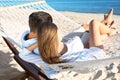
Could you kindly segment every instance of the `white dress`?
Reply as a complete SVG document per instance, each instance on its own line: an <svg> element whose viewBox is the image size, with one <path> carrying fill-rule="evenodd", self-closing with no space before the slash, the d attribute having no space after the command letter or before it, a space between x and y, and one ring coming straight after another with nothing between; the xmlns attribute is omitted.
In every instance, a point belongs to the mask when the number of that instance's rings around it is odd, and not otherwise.
<svg viewBox="0 0 120 80"><path fill-rule="evenodd" d="M67 47L67 52L62 55L61 58L66 61L68 62L81 61L90 60L101 59L105 58L105 54L106 55L104 51L101 49L96 47L92 47L88 49L86 48L84 48L83 44L80 38L81 37L76 36L74 37L70 40L65 43L65 44Z"/></svg>

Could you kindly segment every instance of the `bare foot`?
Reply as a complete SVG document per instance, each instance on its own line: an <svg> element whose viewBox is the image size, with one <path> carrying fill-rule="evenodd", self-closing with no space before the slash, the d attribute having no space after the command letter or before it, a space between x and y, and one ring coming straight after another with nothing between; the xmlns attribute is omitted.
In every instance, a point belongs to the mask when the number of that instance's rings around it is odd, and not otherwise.
<svg viewBox="0 0 120 80"><path fill-rule="evenodd" d="M113 14L113 9L110 9L109 13L107 14L109 15L104 15L104 20L102 22L106 25L111 25L113 22L112 18Z"/></svg>

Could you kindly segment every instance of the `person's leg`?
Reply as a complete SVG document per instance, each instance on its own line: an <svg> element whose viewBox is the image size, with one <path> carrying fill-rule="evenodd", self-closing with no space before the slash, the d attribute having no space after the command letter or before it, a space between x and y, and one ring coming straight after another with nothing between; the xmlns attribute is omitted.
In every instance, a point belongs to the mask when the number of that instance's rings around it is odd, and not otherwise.
<svg viewBox="0 0 120 80"><path fill-rule="evenodd" d="M89 32L89 47L94 47L95 46L96 47L103 48L102 41L102 36L104 35L111 34L113 31L113 29L112 29L100 22L93 20L91 21L89 27L90 25Z"/></svg>
<svg viewBox="0 0 120 80"><path fill-rule="evenodd" d="M93 20L91 21L89 27L90 25L89 32L89 47L96 47L103 48L102 42L101 39L99 27L97 22L96 24L96 21Z"/></svg>
<svg viewBox="0 0 120 80"><path fill-rule="evenodd" d="M114 24L114 21L112 19L113 13L113 9L110 9L109 13L107 14L109 15L104 15L104 19L100 22L110 27ZM89 25L88 24L84 24L82 25L86 31L89 31Z"/></svg>

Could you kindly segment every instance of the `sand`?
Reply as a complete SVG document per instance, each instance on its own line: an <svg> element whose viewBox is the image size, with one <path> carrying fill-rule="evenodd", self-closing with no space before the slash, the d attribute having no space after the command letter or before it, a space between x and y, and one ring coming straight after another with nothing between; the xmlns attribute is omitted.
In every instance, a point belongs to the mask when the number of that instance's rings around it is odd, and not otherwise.
<svg viewBox="0 0 120 80"><path fill-rule="evenodd" d="M73 72L69 72L69 71L58 75L58 79L61 80L120 80L120 61L116 61L118 62L111 63L111 64L104 67L102 67L93 72L84 74L78 73L80 74ZM0 80L9 80L23 73L24 71L14 60L12 56L13 56L13 55L0 36ZM106 39L104 42L105 49L108 57L116 56L120 56L120 15L114 15L113 18L115 20L115 24L112 26L115 27L117 29L118 33ZM85 13L69 12L61 12L59 13L63 14L81 25L81 24L85 23L89 23L91 19L92 20L93 19L101 21L103 18L103 14L91 13ZM75 26L77 27L70 27L69 25L69 28L67 27L62 26L63 30L64 28L65 34L72 31L77 28L79 27ZM17 27L16 29L13 29L17 31ZM2 15L3 19L5 18ZM19 12L18 9L17 12ZM14 14L16 14L15 11ZM21 24L24 25L24 24L25 23ZM0 16L1 18L1 14Z"/></svg>

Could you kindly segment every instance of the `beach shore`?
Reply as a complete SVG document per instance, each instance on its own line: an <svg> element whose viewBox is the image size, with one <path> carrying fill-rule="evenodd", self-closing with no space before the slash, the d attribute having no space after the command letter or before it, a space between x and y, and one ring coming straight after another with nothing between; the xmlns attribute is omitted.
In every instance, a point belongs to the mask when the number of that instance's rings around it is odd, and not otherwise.
<svg viewBox="0 0 120 80"><path fill-rule="evenodd" d="M105 67L100 68L97 70L93 72L86 74L78 74L70 72L63 73L64 75L59 74L58 76L59 80L120 80L120 60L119 62L115 62L110 64ZM1 37L0 38L0 80L9 80L23 73L24 71L14 60L12 56L13 56L13 55L9 49L6 45L4 41L3 41ZM113 15L113 19L115 20L115 24L112 26L116 28L118 33L114 35L109 38L107 38L104 42L105 49L108 57L116 56L120 56L120 15ZM85 23L89 23L91 19L92 20L93 19L101 21L104 17L102 16L105 14L89 13L83 13L71 12L63 11L65 12L61 12L59 13L63 14L72 20L73 20L81 25L81 24ZM66 28L65 27L65 31L70 32L74 30L79 27L73 28L74 27L69 27L69 29ZM17 29L18 28L14 29L17 30ZM62 27L63 28L64 30L64 27ZM66 73L71 73L69 74Z"/></svg>

